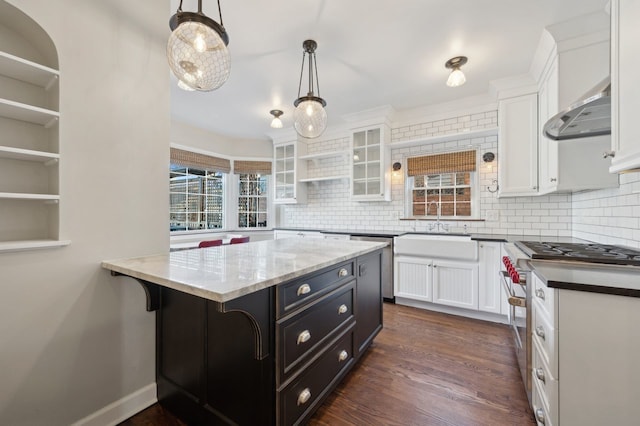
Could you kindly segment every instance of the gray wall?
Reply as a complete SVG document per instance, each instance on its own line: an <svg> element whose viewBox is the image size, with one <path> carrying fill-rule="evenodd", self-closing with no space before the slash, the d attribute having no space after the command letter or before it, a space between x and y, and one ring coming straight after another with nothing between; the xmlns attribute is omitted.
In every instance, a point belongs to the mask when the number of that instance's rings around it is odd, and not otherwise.
<svg viewBox="0 0 640 426"><path fill-rule="evenodd" d="M167 164L169 145L169 77L164 50L168 32L169 0L146 0L74 1L8 0L44 27L57 46L60 66L60 152L60 237L73 242L66 248L0 254L0 371L0 425L60 425L72 423L154 382L154 314L145 312L144 292L134 280L112 277L100 267L101 260L165 252L169 249L165 213L168 209Z"/></svg>

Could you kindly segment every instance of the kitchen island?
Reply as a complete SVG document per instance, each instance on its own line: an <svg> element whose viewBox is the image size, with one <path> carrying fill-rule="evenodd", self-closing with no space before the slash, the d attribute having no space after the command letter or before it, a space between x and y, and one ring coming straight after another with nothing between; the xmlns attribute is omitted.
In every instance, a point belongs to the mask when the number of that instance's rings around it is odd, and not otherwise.
<svg viewBox="0 0 640 426"><path fill-rule="evenodd" d="M124 275L136 279L144 288L147 295L147 310L156 312L156 377L159 402L189 424L297 424L306 421L366 350L382 327L381 256L383 244L359 241L311 240L286 239L172 252L168 254L102 262L102 266L116 275Z"/></svg>

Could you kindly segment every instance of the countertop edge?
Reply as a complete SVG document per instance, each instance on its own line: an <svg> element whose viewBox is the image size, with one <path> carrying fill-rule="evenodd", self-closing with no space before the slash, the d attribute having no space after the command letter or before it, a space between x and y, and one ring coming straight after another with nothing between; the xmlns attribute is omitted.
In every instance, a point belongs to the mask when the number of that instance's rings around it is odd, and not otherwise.
<svg viewBox="0 0 640 426"><path fill-rule="evenodd" d="M311 266L293 270L290 272L248 284L241 288L222 293L194 286L182 281L174 280L158 275L154 275L122 265L117 263L146 257L141 257L125 259L106 260L101 262L101 267L135 279L143 280L158 285L217 302L224 303L269 287L275 286L340 263L381 249L387 246L383 243L372 243L372 247L360 249L349 254L340 256ZM157 256L148 256L150 258Z"/></svg>

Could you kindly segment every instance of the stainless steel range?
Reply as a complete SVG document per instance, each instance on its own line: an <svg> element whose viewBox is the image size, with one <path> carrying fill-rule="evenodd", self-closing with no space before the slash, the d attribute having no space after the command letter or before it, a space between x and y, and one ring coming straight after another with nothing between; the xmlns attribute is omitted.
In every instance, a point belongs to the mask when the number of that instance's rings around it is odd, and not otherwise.
<svg viewBox="0 0 640 426"><path fill-rule="evenodd" d="M558 243L527 241L519 241L514 244L532 259L545 260L579 261L583 262L619 265L627 265L640 266L640 251L628 248L610 245L591 243Z"/></svg>

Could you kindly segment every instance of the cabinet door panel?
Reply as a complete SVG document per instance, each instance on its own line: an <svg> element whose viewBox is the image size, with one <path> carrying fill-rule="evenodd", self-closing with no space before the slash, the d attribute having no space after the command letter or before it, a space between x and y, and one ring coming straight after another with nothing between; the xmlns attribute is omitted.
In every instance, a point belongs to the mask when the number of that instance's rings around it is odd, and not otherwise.
<svg viewBox="0 0 640 426"><path fill-rule="evenodd" d="M442 304L470 309L478 309L478 268L477 264L473 264L453 262L446 262L434 261L433 266L433 302Z"/></svg>
<svg viewBox="0 0 640 426"><path fill-rule="evenodd" d="M432 263L430 259L409 258L398 256L395 258L394 273L394 290L395 296L427 301L432 301L431 276L431 269Z"/></svg>
<svg viewBox="0 0 640 426"><path fill-rule="evenodd" d="M536 195L538 191L538 148L537 93L517 97L503 100L499 102L499 154L500 164L498 169L499 185L499 195L508 196Z"/></svg>

